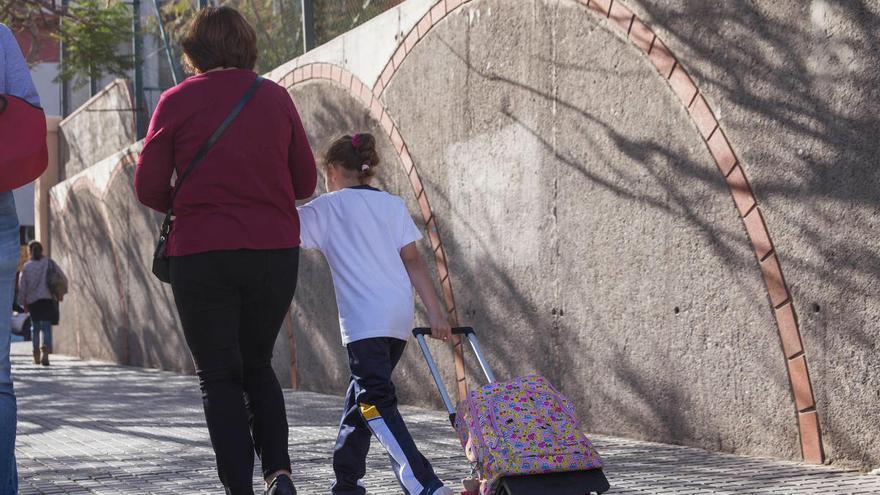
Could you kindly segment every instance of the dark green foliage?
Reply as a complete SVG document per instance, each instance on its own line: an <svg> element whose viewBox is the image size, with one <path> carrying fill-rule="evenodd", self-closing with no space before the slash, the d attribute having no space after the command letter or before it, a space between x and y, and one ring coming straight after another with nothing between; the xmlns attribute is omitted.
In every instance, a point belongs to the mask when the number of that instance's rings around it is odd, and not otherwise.
<svg viewBox="0 0 880 495"><path fill-rule="evenodd" d="M76 80L81 84L90 77L96 79L109 75L126 77L129 70L133 68L134 61L129 48L132 38L132 15L130 9L120 1L80 0L69 7L70 19L62 23L60 31L57 35L67 48L67 57L64 65L58 76L58 80Z"/></svg>

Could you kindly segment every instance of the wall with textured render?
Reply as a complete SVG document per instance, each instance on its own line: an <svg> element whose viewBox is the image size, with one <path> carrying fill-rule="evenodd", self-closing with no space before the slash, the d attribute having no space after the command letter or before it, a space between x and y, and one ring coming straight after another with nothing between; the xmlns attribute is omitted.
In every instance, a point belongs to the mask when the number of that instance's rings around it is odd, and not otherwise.
<svg viewBox="0 0 880 495"><path fill-rule="evenodd" d="M61 179L70 178L96 163L137 141L134 125L133 101L131 92L127 81L117 79L85 103L60 123L60 139Z"/></svg>
<svg viewBox="0 0 880 495"><path fill-rule="evenodd" d="M62 317L59 331L55 333L55 346L58 352L131 365L190 372L192 367L179 324L170 289L153 278L149 265L154 247L159 215L136 203L132 185L135 161L141 145L136 143L92 166L51 189L50 228L53 244L53 256L70 277L70 291L61 306Z"/></svg>
<svg viewBox="0 0 880 495"><path fill-rule="evenodd" d="M609 409L583 412L599 430L742 452L760 453L865 467L876 466L877 370L868 356L877 346L875 300L866 291L879 274L866 251L851 248L876 242L868 236L877 206L862 191L875 190L876 118L868 98L878 74L851 54L863 49L875 54L875 5L842 7L820 2L728 8L670 6L633 8L619 1L469 2L438 1L402 40L379 77L327 57L327 63L298 66L283 79L289 86L318 79L350 88L396 145L429 229L443 226L437 251L453 315L471 324L508 302L510 311L535 315L549 301L551 322L535 316L526 326L544 325L549 331L530 331L559 338L541 346L527 332L514 335L538 350L534 369L578 371L587 376L571 387L585 409L594 407L589 395L607 388ZM758 138L737 134L737 120L725 121L725 104L748 105L752 122L777 119L788 108L794 119L840 120L838 149L847 167L831 184L839 197L856 200L846 204L852 245L840 267L861 266L843 286L857 297L834 299L851 311L837 322L851 327L834 335L836 348L811 349L806 309L799 306L797 277L814 275L795 254L791 267L774 233L773 207L752 175L757 166L771 172L777 164L749 163L754 144L775 139L769 128ZM651 8L664 12L683 32L698 31L714 46L702 51L729 77L797 86L797 79L811 79L818 89L807 93L769 92L759 102L728 101L703 86L705 76L663 24L652 18ZM784 31L790 53L812 61L801 65L752 66L763 48L770 59L778 56L767 44L782 44L761 23L782 20L792 11L824 26L825 37L798 30ZM829 149L811 130L795 126L788 144ZM792 229L823 217L793 196L786 207L799 216ZM550 241L551 255L542 244L503 249L537 237L523 234L519 224L533 225ZM585 328L613 328L608 340L622 339L623 353L613 356L614 343L601 343ZM540 164L542 174L557 175L551 184L519 172L521 160ZM456 253L460 235L494 233L483 245L489 258L478 257L480 244L470 240ZM843 95L861 97L848 119L829 111L843 104ZM523 319L504 314L494 321L503 333L523 326ZM748 32L712 38L709 17L716 25ZM722 56L724 44L734 40L750 55ZM590 317L579 321L562 303L588 306ZM803 241L834 240L830 224L824 232L806 233ZM516 207L552 204L550 217ZM510 360L522 366L522 341L511 345ZM603 359L610 368L596 384L588 382ZM492 281L499 280L496 291L526 296L490 298ZM842 370L839 375L816 376L832 362ZM826 429L832 411L839 416L836 433ZM600 193L611 191L613 201L602 209ZM500 259L501 269L487 271L487 259ZM815 314L823 312L821 303L803 303ZM586 335L574 349L567 342L576 334ZM821 207L831 212L841 208L832 200ZM822 63L842 69L833 78ZM812 98L824 109L818 113L808 108ZM787 181L808 180L808 169ZM569 183L582 187L574 193L565 191ZM530 263L550 270L529 272ZM617 226L611 214L627 218ZM629 388L630 401L617 399ZM512 211L517 225L505 224ZM609 281L621 287L601 290ZM646 353L628 354L642 345ZM762 96L763 82L752 93ZM809 368L814 352L819 363Z"/></svg>
<svg viewBox="0 0 880 495"><path fill-rule="evenodd" d="M682 59L715 111L747 174L767 224L787 282L791 303L777 311L787 326L797 321L808 362L827 458L863 468L880 464L880 362L875 357L880 349L880 238L876 234L880 217L880 29L880 2L872 1L693 2L637 0L632 6ZM795 377L803 373L796 359L791 366ZM793 341L791 354L797 353L800 344Z"/></svg>

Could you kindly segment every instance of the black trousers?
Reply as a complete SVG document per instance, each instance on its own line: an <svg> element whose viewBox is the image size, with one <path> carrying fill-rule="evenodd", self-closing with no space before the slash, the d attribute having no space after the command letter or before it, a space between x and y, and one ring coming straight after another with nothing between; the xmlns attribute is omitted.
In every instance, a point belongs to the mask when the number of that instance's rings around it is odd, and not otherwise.
<svg viewBox="0 0 880 495"><path fill-rule="evenodd" d="M350 369L352 374L333 456L333 464L336 480L331 490L334 495L365 495L366 489L358 483L366 475L366 460L370 444L371 434L375 436L388 454L394 474L401 486L405 495L429 495L442 486L430 463L419 451L397 408L398 401L391 376L402 355L407 341L384 337L359 340L347 345Z"/></svg>
<svg viewBox="0 0 880 495"><path fill-rule="evenodd" d="M291 468L288 452L288 427L282 390L271 365L274 344L295 292L298 267L299 249L282 250L248 250L211 252L171 258L171 285L187 342L192 354L199 379L209 434L215 452L219 476L228 494L253 494L254 453L260 457L264 476Z"/></svg>

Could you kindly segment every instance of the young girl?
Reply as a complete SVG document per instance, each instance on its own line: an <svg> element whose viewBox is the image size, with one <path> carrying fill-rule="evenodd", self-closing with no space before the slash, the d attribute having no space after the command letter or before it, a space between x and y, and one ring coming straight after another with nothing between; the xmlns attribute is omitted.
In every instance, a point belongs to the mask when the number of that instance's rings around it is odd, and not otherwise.
<svg viewBox="0 0 880 495"><path fill-rule="evenodd" d="M324 168L327 192L299 209L302 247L321 250L329 263L336 293L343 344L347 347L351 377L333 460L336 479L331 492L336 495L364 495L366 490L359 482L366 473L366 459L372 432L391 457L395 474L406 495L449 495L454 493L438 479L429 463L418 450L397 409L397 399L391 375L403 353L414 319L412 286L418 292L427 309L433 337L446 341L450 338L451 330L415 244L421 237L402 199L369 186L380 162L375 147L375 138L369 134L340 137L330 145L325 157Z"/></svg>

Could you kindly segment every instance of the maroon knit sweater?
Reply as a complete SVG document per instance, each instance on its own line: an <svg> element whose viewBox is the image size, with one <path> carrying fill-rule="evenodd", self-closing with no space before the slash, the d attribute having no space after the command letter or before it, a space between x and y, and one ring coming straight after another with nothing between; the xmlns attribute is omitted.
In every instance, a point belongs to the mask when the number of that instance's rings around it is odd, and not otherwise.
<svg viewBox="0 0 880 495"><path fill-rule="evenodd" d="M300 243L299 224L295 201L313 195L317 177L314 157L298 114L287 90L267 79L211 150L182 185L174 205L175 222L167 247L168 256L180 256L210 251L245 249L277 249L297 247ZM135 174L135 188L138 199L147 206L164 213L168 209L173 189L171 182L173 172L181 175L199 149L224 119L254 81L257 74L248 70L233 69L210 72L192 77L163 94L154 113Z"/></svg>

